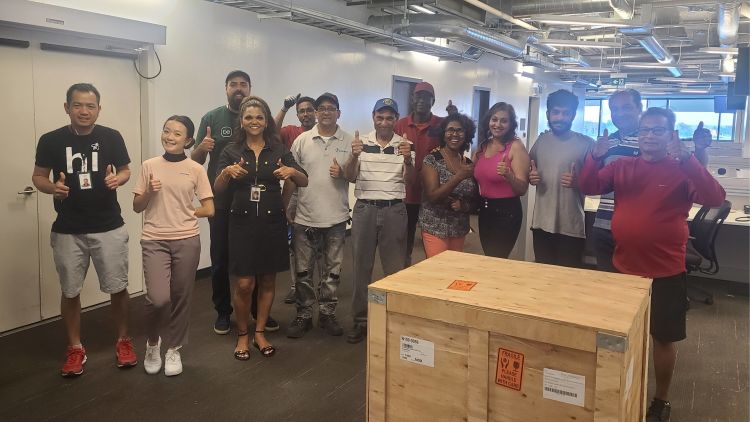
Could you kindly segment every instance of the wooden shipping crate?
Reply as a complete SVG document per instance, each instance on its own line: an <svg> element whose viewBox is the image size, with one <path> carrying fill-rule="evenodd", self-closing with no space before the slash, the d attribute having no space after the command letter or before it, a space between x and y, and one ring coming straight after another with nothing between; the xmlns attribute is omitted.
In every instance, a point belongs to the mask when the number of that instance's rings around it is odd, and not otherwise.
<svg viewBox="0 0 750 422"><path fill-rule="evenodd" d="M639 277L500 259L448 251L370 285L369 304L367 380L367 413L369 421L579 421L641 421L645 417L648 356L648 336L651 280Z"/></svg>

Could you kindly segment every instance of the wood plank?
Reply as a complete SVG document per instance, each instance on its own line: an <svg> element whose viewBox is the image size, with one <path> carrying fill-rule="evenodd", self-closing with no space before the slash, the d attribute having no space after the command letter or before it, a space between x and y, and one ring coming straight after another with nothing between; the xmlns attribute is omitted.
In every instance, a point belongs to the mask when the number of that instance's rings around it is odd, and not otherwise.
<svg viewBox="0 0 750 422"><path fill-rule="evenodd" d="M468 422L474 422L487 421L488 405L488 388L489 384L487 375L489 372L489 364L488 360L489 350L489 333L484 330L480 330L470 327L468 331L469 341L468 372L468 394L467 398L468 418Z"/></svg>
<svg viewBox="0 0 750 422"><path fill-rule="evenodd" d="M387 319L386 306L382 304L378 304L371 302L368 305L368 335L367 358L367 420L372 421L386 421L386 372L387 345L386 341L387 329Z"/></svg>
<svg viewBox="0 0 750 422"><path fill-rule="evenodd" d="M595 397L595 409L594 422L609 422L624 421L624 410L621 405L621 386L624 382L623 369L624 353L611 351L603 348L599 348L596 354Z"/></svg>

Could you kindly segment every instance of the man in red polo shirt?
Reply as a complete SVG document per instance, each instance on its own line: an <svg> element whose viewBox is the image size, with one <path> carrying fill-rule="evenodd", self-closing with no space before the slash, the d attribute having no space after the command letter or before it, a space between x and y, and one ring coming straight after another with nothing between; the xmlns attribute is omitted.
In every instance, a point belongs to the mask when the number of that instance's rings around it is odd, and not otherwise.
<svg viewBox="0 0 750 422"><path fill-rule="evenodd" d="M394 128L395 133L409 140L413 143L415 154L415 160L414 164L417 175L421 171L423 159L430 151L439 146L439 127L443 118L432 114L431 109L435 101L435 95L433 86L425 81L416 84L411 99L411 112L405 117L397 121ZM405 261L405 267L410 266L417 222L422 197L422 185L420 177L416 177L414 183L406 185L406 196L404 201L406 206L408 216L407 235L407 245ZM457 108L450 102L446 109L449 114L457 113Z"/></svg>

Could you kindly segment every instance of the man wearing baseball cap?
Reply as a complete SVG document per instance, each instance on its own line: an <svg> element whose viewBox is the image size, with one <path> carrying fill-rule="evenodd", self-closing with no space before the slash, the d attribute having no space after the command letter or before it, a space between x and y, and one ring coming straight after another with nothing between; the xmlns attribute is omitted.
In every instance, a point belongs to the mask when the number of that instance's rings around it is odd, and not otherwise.
<svg viewBox="0 0 750 422"><path fill-rule="evenodd" d="M414 165L416 175L421 169L423 159L430 151L439 146L438 132L442 118L432 114L431 109L435 101L435 94L433 86L426 82L417 83L411 96L411 113L397 121L394 130L396 134L408 138L414 145L415 158ZM420 178L415 175L415 181L407 186L404 201L408 215L407 238L405 257L405 266L410 266L417 221L421 202L422 186ZM457 108L450 102L446 109L450 114L457 112Z"/></svg>
<svg viewBox="0 0 750 422"><path fill-rule="evenodd" d="M293 246L295 257L294 270L296 274L295 301L297 309L297 316L287 329L287 338L301 338L312 328L313 307L317 299L319 310L318 326L331 336L341 336L343 331L334 314L338 303L336 292L339 285L346 226L349 219L348 182L339 163L344 164L350 159L351 153L352 136L338 126L337 121L340 116L339 102L336 95L326 92L315 100L317 124L297 137L291 147L292 156L308 171L308 186L297 188L298 198L294 222ZM316 254L315 250L320 248L325 260L325 276L316 290L313 284L312 270Z"/></svg>
<svg viewBox="0 0 750 422"><path fill-rule="evenodd" d="M407 221L406 208L403 202L408 187L415 180L414 155L411 142L394 133L394 127L399 116L397 103L392 98L384 98L377 101L372 112L374 130L361 138L357 130L351 146L351 157L344 168L346 178L355 185L355 195L357 199L352 216L351 240L353 244L353 278L354 284L352 308L354 316L354 326L347 336L348 343L360 343L366 335L367 311L367 289L372 280L372 273L376 249L378 249L384 273L387 276L404 268L404 258L406 251L406 235Z"/></svg>

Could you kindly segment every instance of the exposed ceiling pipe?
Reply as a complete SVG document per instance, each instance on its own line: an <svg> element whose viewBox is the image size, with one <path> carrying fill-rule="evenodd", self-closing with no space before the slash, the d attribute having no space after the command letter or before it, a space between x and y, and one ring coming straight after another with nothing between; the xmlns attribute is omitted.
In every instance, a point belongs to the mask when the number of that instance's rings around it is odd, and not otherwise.
<svg viewBox="0 0 750 422"><path fill-rule="evenodd" d="M717 30L720 42L722 46L734 46L737 41L737 36L739 27L740 7L740 3L734 2L729 3L720 3L718 6L718 21Z"/></svg>
<svg viewBox="0 0 750 422"><path fill-rule="evenodd" d="M514 17L526 17L538 14L595 13L600 13L612 11L609 0L512 0L511 12Z"/></svg>
<svg viewBox="0 0 750 422"><path fill-rule="evenodd" d="M635 8L633 3L626 0L609 0L609 3L612 9L617 14L619 18L624 19L632 19L633 17Z"/></svg>
<svg viewBox="0 0 750 422"><path fill-rule="evenodd" d="M651 36L647 36L645 37L640 37L638 41L644 49L656 59L659 63L664 64L671 64L675 62L674 58L671 54L655 37Z"/></svg>
<svg viewBox="0 0 750 422"><path fill-rule="evenodd" d="M489 5L478 0L464 0L465 2L483 10L500 18L520 27L525 29L534 31L538 31L539 29L528 23L515 18Z"/></svg>

